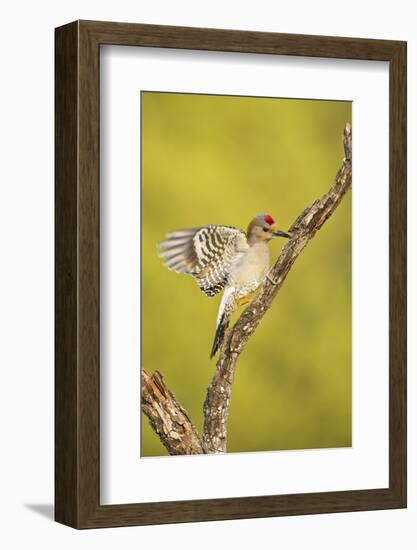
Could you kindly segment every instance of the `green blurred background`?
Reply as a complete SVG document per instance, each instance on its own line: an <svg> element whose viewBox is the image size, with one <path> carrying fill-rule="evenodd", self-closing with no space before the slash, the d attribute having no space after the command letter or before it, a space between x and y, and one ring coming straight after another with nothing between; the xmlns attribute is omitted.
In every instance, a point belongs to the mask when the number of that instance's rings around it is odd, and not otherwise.
<svg viewBox="0 0 417 550"><path fill-rule="evenodd" d="M166 269L157 255L157 245L168 231L208 224L224 224L244 228L256 214L264 212L273 215L280 229L286 230L303 209L328 190L343 159L342 135L344 124L351 121L351 102L258 98L141 92L142 130L142 366L149 371L160 370L167 384L190 414L197 428L202 429L202 405L215 368L215 360L209 360L220 296L207 299L190 276L176 274ZM334 214L299 257L273 305L248 343L239 360L233 390L229 420L228 452L261 451L351 446L351 196L349 192ZM167 455L165 449L142 414L141 456ZM271 261L275 259L284 243L283 238L271 242Z"/></svg>

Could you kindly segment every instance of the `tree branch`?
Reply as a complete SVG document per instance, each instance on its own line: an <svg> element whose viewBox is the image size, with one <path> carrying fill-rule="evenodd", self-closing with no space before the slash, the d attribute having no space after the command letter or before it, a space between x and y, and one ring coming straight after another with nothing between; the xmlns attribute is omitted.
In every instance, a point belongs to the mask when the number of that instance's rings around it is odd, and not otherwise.
<svg viewBox="0 0 417 550"><path fill-rule="evenodd" d="M328 192L301 213L289 230L292 237L282 250L279 256L259 294L242 314L227 335L222 345L214 376L208 389L204 407L204 418L203 445L206 453L215 453L226 452L227 434L227 422L229 411L232 387L237 361L248 339L272 304L294 262L308 243L336 209L346 192L351 187L352 173L352 139L351 126L347 124L344 130L344 142L345 158L332 186Z"/></svg>
<svg viewBox="0 0 417 550"><path fill-rule="evenodd" d="M214 376L208 389L203 408L204 414L204 426L202 439L198 434L188 414L165 385L158 370L150 377L142 368L142 410L147 416L153 429L158 435L170 454L226 453L227 435L227 426L232 388L237 361L249 337L253 333L275 298L295 261L305 247L335 210L351 185L352 175L352 134L350 125L346 124L344 131L344 142L345 158L332 186L322 198L315 201L299 215L289 230L292 236L288 243L284 246L265 283L257 296L250 304L227 334L222 345Z"/></svg>
<svg viewBox="0 0 417 550"><path fill-rule="evenodd" d="M194 454L203 454L203 451L201 439L187 412L179 403L163 381L163 377L159 371L155 371L150 377L142 368L141 379L142 410L148 418L151 426L158 435L161 441L171 455Z"/></svg>

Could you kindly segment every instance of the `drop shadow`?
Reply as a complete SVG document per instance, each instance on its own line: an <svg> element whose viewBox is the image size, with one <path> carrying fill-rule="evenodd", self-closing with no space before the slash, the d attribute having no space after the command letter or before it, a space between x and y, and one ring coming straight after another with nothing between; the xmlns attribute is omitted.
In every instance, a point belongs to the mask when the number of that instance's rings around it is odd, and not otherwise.
<svg viewBox="0 0 417 550"><path fill-rule="evenodd" d="M28 509L46 518L51 521L54 521L54 505L52 504L31 504L25 503L24 506Z"/></svg>

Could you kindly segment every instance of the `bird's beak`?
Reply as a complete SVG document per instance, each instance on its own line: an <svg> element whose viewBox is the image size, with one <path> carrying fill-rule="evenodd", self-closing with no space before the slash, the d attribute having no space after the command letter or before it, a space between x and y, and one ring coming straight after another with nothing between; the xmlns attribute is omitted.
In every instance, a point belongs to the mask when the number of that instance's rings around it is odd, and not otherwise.
<svg viewBox="0 0 417 550"><path fill-rule="evenodd" d="M291 236L290 234L285 232L281 230L277 230L273 232L273 237L280 237L291 238Z"/></svg>

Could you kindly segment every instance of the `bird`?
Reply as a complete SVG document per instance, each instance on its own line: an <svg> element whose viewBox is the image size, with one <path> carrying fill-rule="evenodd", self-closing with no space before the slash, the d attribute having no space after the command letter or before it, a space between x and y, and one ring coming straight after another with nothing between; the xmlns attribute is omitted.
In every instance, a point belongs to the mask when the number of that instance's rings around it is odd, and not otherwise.
<svg viewBox="0 0 417 550"><path fill-rule="evenodd" d="M268 214L259 214L250 221L246 231L232 226L220 225L207 225L173 231L165 235L165 240L157 245L160 251L159 255L168 269L178 273L191 275L196 281L199 287L208 297L212 297L223 291L217 317L214 341L211 349L210 358L214 357L222 344L231 316L238 307L250 301L255 292L269 276L269 243L273 238L280 237L291 238L290 234L278 229L274 218Z"/></svg>

